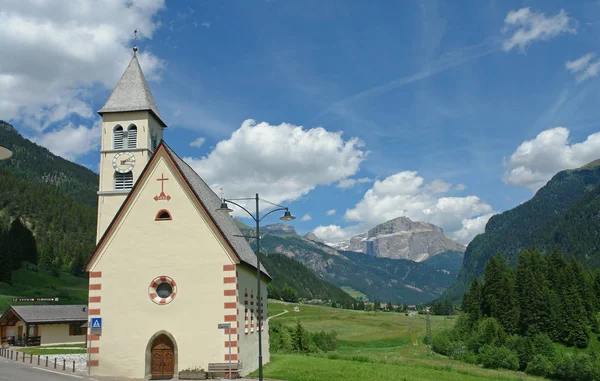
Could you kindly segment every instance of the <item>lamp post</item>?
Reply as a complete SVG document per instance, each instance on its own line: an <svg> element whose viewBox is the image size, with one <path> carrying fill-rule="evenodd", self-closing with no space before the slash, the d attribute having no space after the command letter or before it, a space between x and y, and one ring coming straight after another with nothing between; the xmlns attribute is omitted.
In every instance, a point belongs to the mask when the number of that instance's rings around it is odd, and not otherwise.
<svg viewBox="0 0 600 381"><path fill-rule="evenodd" d="M288 208L259 198L259 194L257 192L254 198L242 198L228 199L222 198L221 206L216 211L228 214L234 211L227 206L228 202L237 206L244 210L255 221L256 225L255 240L256 238L256 255L257 263L256 267L257 271L257 313L259 352L259 380L263 381L262 358L262 311L261 288L260 251L260 222L267 216L272 213L279 211L285 211L283 216L279 219L285 221L290 221L296 218L290 213ZM262 201L276 207L262 216L259 213L259 201ZM241 205L234 201L248 201L250 200L255 200L255 212L254 214Z"/></svg>

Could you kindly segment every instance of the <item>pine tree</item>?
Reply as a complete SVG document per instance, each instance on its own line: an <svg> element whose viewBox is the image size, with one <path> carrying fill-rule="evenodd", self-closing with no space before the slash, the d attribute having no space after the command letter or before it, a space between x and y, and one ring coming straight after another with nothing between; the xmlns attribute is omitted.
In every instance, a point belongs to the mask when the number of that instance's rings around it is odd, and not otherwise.
<svg viewBox="0 0 600 381"><path fill-rule="evenodd" d="M519 309L519 329L522 334L533 335L547 332L550 321L551 313L549 304L550 294L546 278L547 268L544 257L535 249L531 249L522 251L519 256L516 269L516 281Z"/></svg>
<svg viewBox="0 0 600 381"><path fill-rule="evenodd" d="M7 245L7 233L0 224L0 282L12 283L12 266L11 259L8 252Z"/></svg>
<svg viewBox="0 0 600 381"><path fill-rule="evenodd" d="M469 291L464 295L461 309L468 314L470 323L473 324L477 322L481 316L481 306L482 292L480 284L478 278L474 277L472 281Z"/></svg>
<svg viewBox="0 0 600 381"><path fill-rule="evenodd" d="M77 276L79 276L82 272L84 264L84 260L80 254L76 254L73 259L70 269L72 275Z"/></svg>
<svg viewBox="0 0 600 381"><path fill-rule="evenodd" d="M561 341L567 345L582 348L587 347L589 342L589 334L587 327L589 320L582 300L577 287L576 275L572 266L567 266L561 271L564 275L564 282L561 290L561 295L563 319L561 322Z"/></svg>
<svg viewBox="0 0 600 381"><path fill-rule="evenodd" d="M481 310L483 315L496 318L508 334L516 333L518 329L519 315L518 305L512 273L502 255L499 254L495 257L490 258L485 268L484 281L482 292Z"/></svg>
<svg viewBox="0 0 600 381"><path fill-rule="evenodd" d="M37 256L38 256L36 240L32 232L23 223L20 217L16 217L13 221L8 232L8 240L7 244L9 252L11 253L12 259L13 269L18 269L21 265L21 261L27 261L34 264L37 264Z"/></svg>

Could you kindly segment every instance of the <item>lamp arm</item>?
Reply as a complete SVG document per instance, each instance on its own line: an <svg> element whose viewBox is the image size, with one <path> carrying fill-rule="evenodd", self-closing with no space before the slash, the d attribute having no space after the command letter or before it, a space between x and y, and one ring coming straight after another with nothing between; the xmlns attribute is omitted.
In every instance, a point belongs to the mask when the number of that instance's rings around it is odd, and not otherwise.
<svg viewBox="0 0 600 381"><path fill-rule="evenodd" d="M222 199L226 202L230 202L230 203L235 205L239 207L245 211L245 212L249 214L254 221L257 221L255 216L249 211L246 208L239 204L229 199Z"/></svg>
<svg viewBox="0 0 600 381"><path fill-rule="evenodd" d="M270 211L259 218L259 222L263 220L265 217L274 212L285 210L289 210L288 209L287 207L279 207L281 208L277 208Z"/></svg>

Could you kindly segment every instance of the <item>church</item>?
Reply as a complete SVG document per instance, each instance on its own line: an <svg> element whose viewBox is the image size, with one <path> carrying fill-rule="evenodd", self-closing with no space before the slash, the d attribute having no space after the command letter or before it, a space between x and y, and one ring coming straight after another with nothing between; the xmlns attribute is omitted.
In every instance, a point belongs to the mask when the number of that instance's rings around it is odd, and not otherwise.
<svg viewBox="0 0 600 381"><path fill-rule="evenodd" d="M91 375L136 378L175 378L179 371L193 367L208 369L210 365L223 364L230 360L241 367L240 375L244 375L258 369L258 329L262 331L263 364L269 361L269 332L267 320L259 327L257 323L257 307L260 302L263 317L267 316L267 287L270 275L261 267L261 298L257 298L257 282L256 255L243 237L231 216L217 212L221 200L194 170L179 157L163 140L163 133L167 127L158 110L133 48L134 56L105 104L98 112L102 116L100 176L98 198L97 245L87 265L89 276L89 306L88 352ZM221 323L231 323L231 328L219 329Z"/></svg>

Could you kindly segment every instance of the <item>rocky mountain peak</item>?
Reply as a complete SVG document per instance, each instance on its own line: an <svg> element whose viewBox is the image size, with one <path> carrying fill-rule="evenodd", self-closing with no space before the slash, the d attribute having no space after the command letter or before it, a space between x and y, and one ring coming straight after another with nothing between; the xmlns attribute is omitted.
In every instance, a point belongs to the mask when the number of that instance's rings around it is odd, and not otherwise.
<svg viewBox="0 0 600 381"><path fill-rule="evenodd" d="M314 232L309 232L303 236L303 238L311 241L320 243L324 243L324 241L319 238Z"/></svg>
<svg viewBox="0 0 600 381"><path fill-rule="evenodd" d="M266 225L260 228L263 233L276 235L287 234L296 234L295 228L292 226L285 224L281 223L278 223L274 224Z"/></svg>
<svg viewBox="0 0 600 381"><path fill-rule="evenodd" d="M371 256L395 259L407 259L420 262L438 254L449 251L456 251L463 252L467 249L444 235L442 228L426 222L414 221L406 217L399 217L374 227L367 232L352 237L348 240L331 245L340 250L357 251Z"/></svg>

